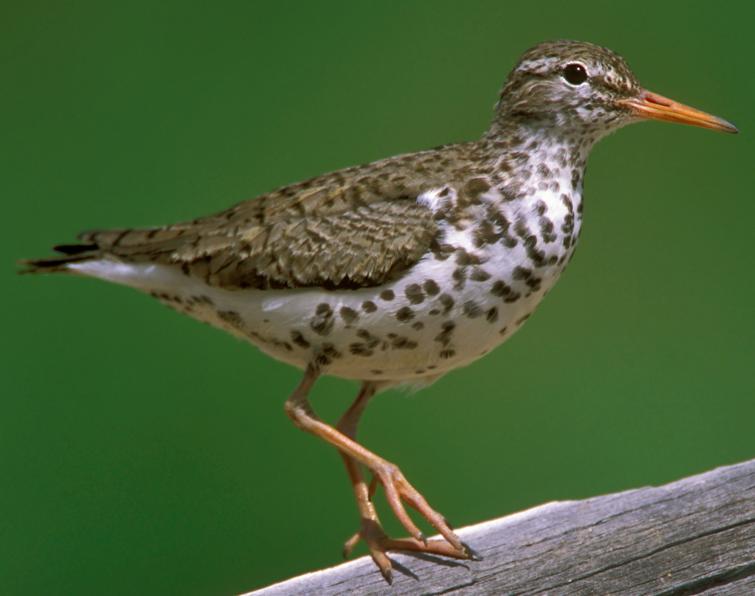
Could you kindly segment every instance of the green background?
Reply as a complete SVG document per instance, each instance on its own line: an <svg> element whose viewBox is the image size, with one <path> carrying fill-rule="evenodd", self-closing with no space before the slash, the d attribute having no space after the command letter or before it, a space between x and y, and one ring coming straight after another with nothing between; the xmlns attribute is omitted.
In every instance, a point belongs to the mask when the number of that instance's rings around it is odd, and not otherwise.
<svg viewBox="0 0 755 596"><path fill-rule="evenodd" d="M542 39L569 37L607 45L625 55L646 87L730 119L741 128L737 137L659 123L630 127L600 143L592 155L586 181L586 215L580 249L565 276L523 331L493 354L416 395L385 393L368 410L360 435L364 443L401 465L408 478L458 527L558 499L573 499L666 481L755 456L753 222L753 160L755 149L754 9L743 3L721 10L679 2L633 3L630 9L606 3L402 2L28 2L4 2L0 9L2 265L2 388L0 426L0 594L225 594L242 591L338 561L342 541L357 528L357 515L341 462L334 450L292 427L281 407L299 374L227 335L174 313L134 291L90 279L15 276L16 258L48 255L48 247L86 228L161 224L205 214L287 183L348 165L477 136L487 125L498 88L520 52ZM354 384L327 378L316 387L314 405L333 421L355 393ZM383 513L389 531L400 532L395 522Z"/></svg>

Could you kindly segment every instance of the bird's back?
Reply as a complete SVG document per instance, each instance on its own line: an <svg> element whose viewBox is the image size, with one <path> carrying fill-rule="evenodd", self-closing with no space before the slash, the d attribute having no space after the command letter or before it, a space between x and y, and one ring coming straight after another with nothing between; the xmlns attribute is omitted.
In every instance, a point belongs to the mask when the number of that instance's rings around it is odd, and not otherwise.
<svg viewBox="0 0 755 596"><path fill-rule="evenodd" d="M79 243L59 245L54 248L64 256L26 261L32 272L68 271L81 272L81 267L71 265L93 260L110 260L122 263L152 263L176 267L186 275L197 277L209 285L231 289L245 288L270 289L314 287L335 288L354 288L379 284L401 273L425 254L436 238L437 231L432 212L416 200L422 193L468 174L477 148L475 143L464 143L390 158L359 166L350 167L281 188L259 197L241 202L222 212L190 221L146 229L129 228L87 231L79 235Z"/></svg>

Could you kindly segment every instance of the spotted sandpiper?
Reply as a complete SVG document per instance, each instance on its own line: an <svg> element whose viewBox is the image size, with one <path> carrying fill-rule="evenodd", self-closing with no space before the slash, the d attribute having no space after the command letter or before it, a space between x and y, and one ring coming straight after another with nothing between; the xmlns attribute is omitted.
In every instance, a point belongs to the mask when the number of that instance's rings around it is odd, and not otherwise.
<svg viewBox="0 0 755 596"><path fill-rule="evenodd" d="M641 118L679 122L726 132L737 132L728 122L643 89L623 59L608 49L581 42L557 41L539 44L522 55L500 93L492 123L481 139L398 156L322 175L240 203L220 213L186 222L148 229L124 229L84 232L77 243L56 246L59 257L26 261L29 272L65 272L95 277L140 289L177 310L246 339L271 356L304 370L303 378L284 405L295 425L329 442L340 451L352 483L361 519L360 529L345 545L346 554L362 539L386 580L391 581L390 551L418 551L468 559L476 556L394 465L356 442L357 421L375 393L397 385L428 385L450 371L473 362L509 338L524 323L560 275L573 253L581 228L583 176L588 152L601 137ZM308 401L309 390L322 373L359 381L362 386L354 403L334 427L317 418ZM374 491L381 485L391 509L410 536L390 539L382 529L373 504ZM420 513L443 538L428 541L406 511L406 504ZM372 482L366 482L362 467L372 472Z"/></svg>

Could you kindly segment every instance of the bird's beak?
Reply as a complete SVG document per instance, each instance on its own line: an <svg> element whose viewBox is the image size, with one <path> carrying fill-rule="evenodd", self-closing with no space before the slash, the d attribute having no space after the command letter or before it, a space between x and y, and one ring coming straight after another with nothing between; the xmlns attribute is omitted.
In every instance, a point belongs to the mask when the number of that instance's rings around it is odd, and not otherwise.
<svg viewBox="0 0 755 596"><path fill-rule="evenodd" d="M644 90L637 96L630 98L619 100L619 104L630 109L636 117L681 123L729 133L738 133L737 128L725 120L677 102L655 93Z"/></svg>

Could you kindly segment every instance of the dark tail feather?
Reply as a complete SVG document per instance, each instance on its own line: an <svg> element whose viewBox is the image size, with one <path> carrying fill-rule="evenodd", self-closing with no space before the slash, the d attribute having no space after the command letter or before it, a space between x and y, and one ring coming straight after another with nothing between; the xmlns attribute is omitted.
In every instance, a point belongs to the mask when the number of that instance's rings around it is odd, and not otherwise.
<svg viewBox="0 0 755 596"><path fill-rule="evenodd" d="M99 249L98 245L93 243L86 244L62 244L54 246L53 249L54 250L65 255L78 255L82 253L90 253Z"/></svg>
<svg viewBox="0 0 755 596"><path fill-rule="evenodd" d="M64 272L68 271L67 266L68 264L90 260L99 256L99 249L97 244L67 244L54 246L54 250L62 254L64 256L53 257L42 259L26 259L19 262L25 268L19 271L20 274L43 273Z"/></svg>

